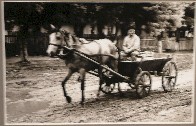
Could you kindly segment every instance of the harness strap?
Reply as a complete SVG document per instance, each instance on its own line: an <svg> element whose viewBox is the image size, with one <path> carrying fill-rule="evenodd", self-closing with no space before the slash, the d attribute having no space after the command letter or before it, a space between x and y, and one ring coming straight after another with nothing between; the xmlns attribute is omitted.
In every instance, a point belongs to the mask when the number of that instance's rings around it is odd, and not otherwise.
<svg viewBox="0 0 196 126"><path fill-rule="evenodd" d="M112 69L105 66L101 64L95 60L89 57L85 54L77 50L74 50L75 54L76 54L94 63L97 65L98 65L103 68L107 70L120 77L124 79L129 82L130 81L129 77L124 76L117 72L113 70ZM71 49L65 46L64 47L64 48L71 51Z"/></svg>
<svg viewBox="0 0 196 126"><path fill-rule="evenodd" d="M116 60L119 59L113 55L109 54L93 54L91 55L85 54L91 57L102 56L107 56L111 57Z"/></svg>
<svg viewBox="0 0 196 126"><path fill-rule="evenodd" d="M62 46L57 44L49 43L49 45L51 45L56 46L61 48Z"/></svg>
<svg viewBox="0 0 196 126"><path fill-rule="evenodd" d="M111 57L116 60L119 59L113 55L109 54L100 54L102 53L98 54L93 54L91 55L87 54L75 49L71 49L70 47L65 46L61 47L63 48L70 51L75 52L77 52L90 57L104 56L108 56Z"/></svg>

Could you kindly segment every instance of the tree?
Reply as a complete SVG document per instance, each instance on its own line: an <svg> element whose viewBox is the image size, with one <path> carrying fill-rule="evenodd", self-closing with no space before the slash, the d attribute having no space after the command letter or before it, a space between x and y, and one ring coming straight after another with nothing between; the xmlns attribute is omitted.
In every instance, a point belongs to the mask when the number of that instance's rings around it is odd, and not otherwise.
<svg viewBox="0 0 196 126"><path fill-rule="evenodd" d="M13 20L12 21L12 26L15 25L21 26L18 34L18 38L21 48L21 62L29 62L27 58L27 48L26 50L27 39L29 36L29 28L33 27L35 29L35 33L38 30L41 25L40 13L41 13L43 9L42 4L43 3L33 3L9 2L3 4L5 5L4 9L5 21L5 25L8 25L7 21Z"/></svg>
<svg viewBox="0 0 196 126"><path fill-rule="evenodd" d="M181 2L160 2L156 3L151 5L153 6L146 7L142 7L146 10L152 13L153 11L154 15L154 21L147 22L151 29L149 30L153 32L154 32L156 36L159 35L160 35L161 31L164 31L165 29L178 28L182 26L182 21L185 19L183 19L185 12L185 8L191 3Z"/></svg>
<svg viewBox="0 0 196 126"><path fill-rule="evenodd" d="M40 27L44 26L49 26L49 24L53 24L60 28L62 25L69 24L73 25L75 29L74 29L77 36L82 36L84 26L89 23L93 25L97 24L98 28L98 33L101 34L104 25L116 25L117 29L122 29L123 35L125 35L128 28L133 25L139 31L142 25L146 25L147 27L146 31L149 33L154 33L157 37L164 29L168 29L181 27L181 22L185 20L188 25L193 24L194 14L194 3L186 2L171 2L141 3L79 3L52 3L32 2L34 3L26 2L19 2L21 3L13 2L6 2L5 5L5 23L6 27L11 27L9 21L20 26L21 26L20 35L19 36L22 48L22 61L27 61L25 53L25 44L29 35L29 28L33 28L35 33L39 31Z"/></svg>
<svg viewBox="0 0 196 126"><path fill-rule="evenodd" d="M191 28L190 27L194 26L194 17L195 7L195 3L192 3L188 5L185 9L185 15L184 16L185 22L187 26L187 27Z"/></svg>

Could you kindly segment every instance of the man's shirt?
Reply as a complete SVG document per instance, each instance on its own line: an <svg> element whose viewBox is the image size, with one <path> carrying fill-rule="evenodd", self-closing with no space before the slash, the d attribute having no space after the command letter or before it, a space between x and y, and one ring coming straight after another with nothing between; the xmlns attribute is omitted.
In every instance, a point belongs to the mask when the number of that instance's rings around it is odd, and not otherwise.
<svg viewBox="0 0 196 126"><path fill-rule="evenodd" d="M125 37L123 43L123 49L125 50L129 49L127 50L132 51L134 49L138 49L139 51L140 47L140 39L135 33L132 37L128 36Z"/></svg>

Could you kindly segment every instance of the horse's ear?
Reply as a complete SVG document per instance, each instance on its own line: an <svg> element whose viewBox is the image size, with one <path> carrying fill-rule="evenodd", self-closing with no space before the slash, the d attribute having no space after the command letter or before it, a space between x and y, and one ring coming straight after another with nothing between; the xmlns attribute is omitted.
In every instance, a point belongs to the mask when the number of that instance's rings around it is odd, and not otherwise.
<svg viewBox="0 0 196 126"><path fill-rule="evenodd" d="M51 29L55 30L57 28L52 24L50 24Z"/></svg>
<svg viewBox="0 0 196 126"><path fill-rule="evenodd" d="M55 27L52 23L51 25L50 23L49 30L50 28L49 33L51 33L59 31L58 27Z"/></svg>
<svg viewBox="0 0 196 126"><path fill-rule="evenodd" d="M69 33L67 30L63 29L61 30L60 30L63 34L68 35Z"/></svg>

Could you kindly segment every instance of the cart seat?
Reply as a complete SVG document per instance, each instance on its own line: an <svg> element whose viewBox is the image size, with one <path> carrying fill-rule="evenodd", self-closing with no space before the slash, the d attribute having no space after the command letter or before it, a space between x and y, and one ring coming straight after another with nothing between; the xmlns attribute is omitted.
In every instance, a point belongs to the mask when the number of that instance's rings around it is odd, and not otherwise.
<svg viewBox="0 0 196 126"><path fill-rule="evenodd" d="M133 58L129 56L122 56L121 54L122 59L121 57L121 61L135 61L148 60L153 60L154 58L154 52L148 51L142 51L144 52L139 52L138 56L137 54L135 58Z"/></svg>

